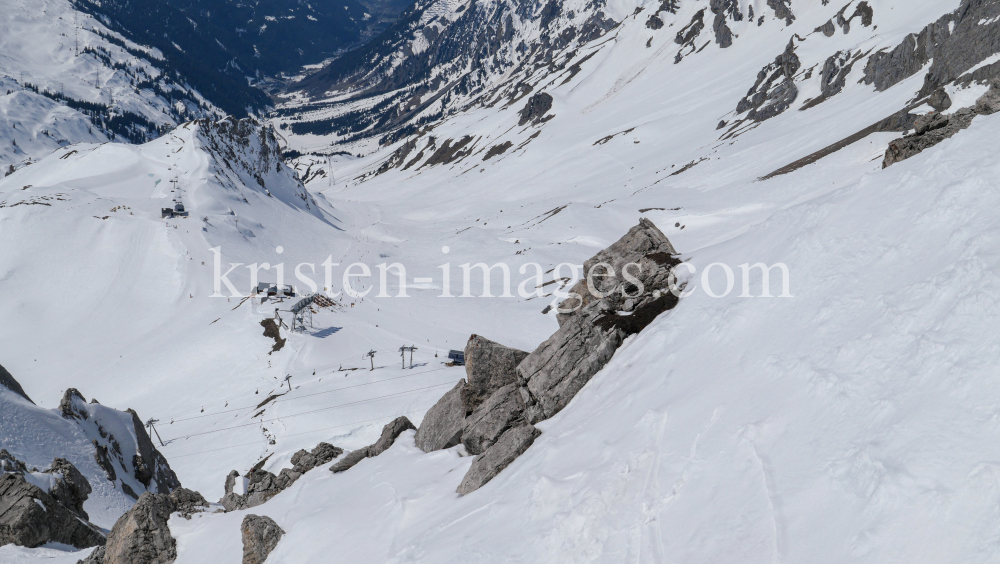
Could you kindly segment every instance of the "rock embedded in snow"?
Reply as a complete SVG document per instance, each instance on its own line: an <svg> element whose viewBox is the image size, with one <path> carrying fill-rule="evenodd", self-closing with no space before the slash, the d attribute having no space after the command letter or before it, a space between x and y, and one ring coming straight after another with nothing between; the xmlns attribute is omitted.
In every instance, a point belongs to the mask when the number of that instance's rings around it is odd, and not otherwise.
<svg viewBox="0 0 1000 564"><path fill-rule="evenodd" d="M97 527L82 519L70 508L65 507L55 498L37 486L27 481L22 475L14 473L0 474L0 545L11 544L28 547L35 547L51 542L66 544L79 548L84 548L102 545L105 541L105 537Z"/></svg>
<svg viewBox="0 0 1000 564"><path fill-rule="evenodd" d="M496 391L467 418L465 428L462 433L462 442L469 454L481 454L493 445L508 429L525 425L524 415L525 407L517 383L511 383Z"/></svg>
<svg viewBox="0 0 1000 564"><path fill-rule="evenodd" d="M460 392L466 415L471 413L497 390L509 384L517 382L517 366L528 356L528 352L510 348L477 335L472 335L464 350L468 385Z"/></svg>
<svg viewBox="0 0 1000 564"><path fill-rule="evenodd" d="M272 473L256 467L249 472L246 492L242 495L234 491L236 482L242 478L236 470L231 471L225 482L225 494L219 502L227 512L239 509L245 509L261 505L291 485L306 472L316 467L329 462L342 454L344 450L323 441L310 451L301 449L292 456L293 469L285 468L276 476Z"/></svg>
<svg viewBox="0 0 1000 564"><path fill-rule="evenodd" d="M300 474L304 473L318 466L328 463L342 454L345 450L325 442L321 442L310 451L300 450L293 455L291 459L293 466L292 470Z"/></svg>
<svg viewBox="0 0 1000 564"><path fill-rule="evenodd" d="M612 357L625 338L642 330L660 314L677 306L678 298L668 290L674 265L679 264L675 249L663 233L648 220L644 218L621 239L585 262L584 273L596 273L591 277L597 296L589 290L585 277L571 291L571 297L560 304L559 329L516 367L529 423L533 423L551 417L563 409L576 394ZM639 286L623 278L623 268L630 264L639 265L629 267L628 273L638 281ZM594 270L599 263L610 266L616 277L597 275L609 273L607 266Z"/></svg>
<svg viewBox="0 0 1000 564"><path fill-rule="evenodd" d="M465 425L466 411L463 401L462 393L467 386L463 378L451 390L446 393L427 411L415 436L415 442L418 447L425 452L430 452L451 447L457 445L462 440L462 431Z"/></svg>
<svg viewBox="0 0 1000 564"><path fill-rule="evenodd" d="M241 525L241 530L243 546L242 564L263 564L285 533L274 520L266 516L261 516L250 514L245 517Z"/></svg>
<svg viewBox="0 0 1000 564"><path fill-rule="evenodd" d="M407 430L417 429L408 418L404 416L400 416L384 426L379 439L373 444L350 452L342 459L330 468L330 472L337 473L346 471L367 457L373 457L377 456L392 446L394 442L399 435Z"/></svg>
<svg viewBox="0 0 1000 564"><path fill-rule="evenodd" d="M526 425L506 431L495 444L476 458L457 489L458 494L465 495L477 490L497 475L530 447L541 432L533 426Z"/></svg>
<svg viewBox="0 0 1000 564"><path fill-rule="evenodd" d="M399 435L408 430L415 430L416 428L406 416L401 416L384 426L382 433L378 441L369 448L369 456L373 457L377 456L389 448L399 436Z"/></svg>
<svg viewBox="0 0 1000 564"><path fill-rule="evenodd" d="M366 446L350 452L335 464L331 466L330 471L334 473L339 473L347 470L351 468L355 465L369 456L370 446Z"/></svg>
<svg viewBox="0 0 1000 564"><path fill-rule="evenodd" d="M994 81L987 92L980 97L973 106L959 109L948 115L936 112L920 116L914 123L915 133L891 141L886 151L883 163L883 169L907 159L952 137L971 126L974 119L979 115L989 115L1000 111L1000 81Z"/></svg>

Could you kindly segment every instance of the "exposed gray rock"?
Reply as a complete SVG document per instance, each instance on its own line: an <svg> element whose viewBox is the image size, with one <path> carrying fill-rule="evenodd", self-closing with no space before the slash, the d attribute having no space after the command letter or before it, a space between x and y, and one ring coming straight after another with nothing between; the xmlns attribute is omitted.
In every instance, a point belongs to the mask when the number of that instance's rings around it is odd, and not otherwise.
<svg viewBox="0 0 1000 564"><path fill-rule="evenodd" d="M141 420L135 411L127 408L126 412L131 414L134 432L137 439L138 459L133 461L137 480L149 489L154 481L156 493L165 494L173 491L181 486L179 479L170 467L166 459L154 446Z"/></svg>
<svg viewBox="0 0 1000 564"><path fill-rule="evenodd" d="M505 346L476 335L472 335L466 345L464 350L468 385L461 390L461 395L466 414L470 413L498 389L511 383L517 382L516 367L528 356L527 352Z"/></svg>
<svg viewBox="0 0 1000 564"><path fill-rule="evenodd" d="M914 124L915 132L902 138L892 141L887 149L883 163L883 168L909 158L952 137L962 130L967 129L977 115L989 115L1000 111L1000 81L994 81L987 93L980 97L974 106L960 109L949 115L934 112L917 118Z"/></svg>
<svg viewBox="0 0 1000 564"><path fill-rule="evenodd" d="M76 400L86 403L86 400L78 390L74 388L70 388L65 391L64 395L59 404L59 409L64 417L74 419L81 419L85 420L89 418L87 412L77 407Z"/></svg>
<svg viewBox="0 0 1000 564"><path fill-rule="evenodd" d="M365 458L377 456L389 448L400 434L407 430L416 429L406 416L400 416L384 426L383 430L379 439L374 444L358 449L347 454L339 461L330 468L331 472L336 473L346 471L358 463Z"/></svg>
<svg viewBox="0 0 1000 564"><path fill-rule="evenodd" d="M6 450L4 449L0 449L0 473L4 473L8 472L12 473L23 474L28 471L24 462L17 459Z"/></svg>
<svg viewBox="0 0 1000 564"><path fill-rule="evenodd" d="M890 142L883 161L883 168L907 159L954 136L960 131L969 127L976 115L975 110L968 108L963 108L948 116L936 113L918 118L915 133Z"/></svg>
<svg viewBox="0 0 1000 564"><path fill-rule="evenodd" d="M234 492L234 487L237 479L241 479L239 472L232 470L226 478L224 496L219 502L226 511L251 508L262 504L293 484L306 472L315 467L329 462L343 453L342 449L321 441L312 451L300 450L293 455L291 460L293 468L283 468L277 476L272 473L261 469L260 463L247 473L248 481L246 493L241 495Z"/></svg>
<svg viewBox="0 0 1000 564"><path fill-rule="evenodd" d="M378 441L370 447L369 457L377 456L389 448L400 434L407 430L415 430L416 428L408 418L404 416L400 416L395 419L384 427L381 435Z"/></svg>
<svg viewBox="0 0 1000 564"><path fill-rule="evenodd" d="M292 456L291 461L293 465L293 471L302 474L316 467L327 463L344 453L343 449L324 442L322 442L308 452L303 449L297 452Z"/></svg>
<svg viewBox="0 0 1000 564"><path fill-rule="evenodd" d="M49 469L43 472L56 475L55 484L49 492L59 503L85 520L89 520L89 516L84 510L83 506L93 488L79 470L64 458L56 458Z"/></svg>
<svg viewBox="0 0 1000 564"><path fill-rule="evenodd" d="M276 546L285 532L280 528L274 520L268 517L249 514L245 517L241 525L243 548L242 564L263 564Z"/></svg>
<svg viewBox="0 0 1000 564"><path fill-rule="evenodd" d="M928 63L932 62L925 75L923 85L916 98L922 98L958 78L988 57L1000 51L1000 3L986 0L962 0L960 7L954 12L943 16L918 33L907 35L898 46L890 51L880 51L871 56L865 69L864 83L874 85L878 91L884 91L921 71ZM978 80L993 78L1000 68L980 69L983 73L976 76Z"/></svg>
<svg viewBox="0 0 1000 564"><path fill-rule="evenodd" d="M330 471L334 473L337 473L345 471L351 468L362 460L368 457L370 446L366 446L356 450L352 451L347 454L335 464L331 466Z"/></svg>
<svg viewBox="0 0 1000 564"><path fill-rule="evenodd" d="M7 370L0 364L0 387L4 387L19 395L28 401L34 403L27 395L21 386Z"/></svg>
<svg viewBox="0 0 1000 564"><path fill-rule="evenodd" d="M729 48L732 44L733 38L733 34L728 25L728 20L737 21L742 21L743 17L738 0L711 0L710 4L710 8L715 16L713 27L716 43L722 48Z"/></svg>
<svg viewBox="0 0 1000 564"><path fill-rule="evenodd" d="M767 0L767 4L775 13L776 17L785 20L786 25L791 25L796 18L790 8L791 0Z"/></svg>
<svg viewBox="0 0 1000 564"><path fill-rule="evenodd" d="M49 542L56 542L71 545L77 548L85 548L104 544L105 538L100 529L81 518L70 509L63 506L52 496L38 487L26 481L21 474L13 473L0 474L0 545L11 544L28 547L36 547Z"/></svg>
<svg viewBox="0 0 1000 564"><path fill-rule="evenodd" d="M172 513L178 512L189 518L192 513L202 510L209 505L199 493L181 487L167 495L147 492L141 495L137 503L116 522L108 536L103 553L96 551L82 563L86 564L170 564L177 558L176 543L169 530L168 521Z"/></svg>
<svg viewBox="0 0 1000 564"><path fill-rule="evenodd" d="M988 115L1000 112L1000 80L993 82L988 92L978 99L974 108L977 114L982 115Z"/></svg>
<svg viewBox="0 0 1000 564"><path fill-rule="evenodd" d="M650 15L646 22L646 27L650 29L655 30L661 29L664 25L664 21L655 14Z"/></svg>
<svg viewBox="0 0 1000 564"><path fill-rule="evenodd" d="M531 423L549 418L566 406L581 388L608 362L627 336L638 333L663 312L676 306L678 299L668 288L672 282L672 269L679 261L669 240L645 217L621 239L584 263L584 278L571 291L571 298L561 303L557 317L560 329L520 363L517 369L527 413L526 419ZM616 277L591 276L596 295L588 288L586 277L599 262L610 266ZM628 274L636 279L635 283L623 279L623 267L632 263ZM605 267L598 270L597 275L609 272Z"/></svg>
<svg viewBox="0 0 1000 564"><path fill-rule="evenodd" d="M547 112L551 109L553 102L553 98L550 94L542 92L533 94L519 113L520 118L518 123L519 127L529 123L536 124L542 122Z"/></svg>
<svg viewBox="0 0 1000 564"><path fill-rule="evenodd" d="M527 425L509 430L502 435L498 441L482 454L478 455L456 491L460 494L466 495L478 489L491 480L519 456L528 449L541 432L531 425Z"/></svg>
<svg viewBox="0 0 1000 564"><path fill-rule="evenodd" d="M509 428L522 426L526 423L524 419L524 403L516 383L511 383L496 391L467 418L465 428L462 433L462 442L469 454L481 454L493 445Z"/></svg>
<svg viewBox="0 0 1000 564"><path fill-rule="evenodd" d="M674 42L681 46L676 55L674 61L675 64L679 63L685 56L694 52L697 48L695 43L705 26L704 19L706 9L703 8L694 14L690 22L677 32Z"/></svg>
<svg viewBox="0 0 1000 564"><path fill-rule="evenodd" d="M747 118L760 122L779 115L789 108L798 96L798 89L794 81L795 73L801 68L801 62L795 52L794 37L788 44L784 52L759 72L755 83L746 96L737 104L736 113L741 114L748 111Z"/></svg>
<svg viewBox="0 0 1000 564"><path fill-rule="evenodd" d="M952 105L952 100L944 88L939 88L930 95L927 103L938 112L945 111L949 109Z"/></svg>
<svg viewBox="0 0 1000 564"><path fill-rule="evenodd" d="M462 379L427 411L415 436L416 445L425 452L429 452L454 446L460 442L462 437L462 430L465 424L466 410L462 400L462 392L466 387L466 381Z"/></svg>

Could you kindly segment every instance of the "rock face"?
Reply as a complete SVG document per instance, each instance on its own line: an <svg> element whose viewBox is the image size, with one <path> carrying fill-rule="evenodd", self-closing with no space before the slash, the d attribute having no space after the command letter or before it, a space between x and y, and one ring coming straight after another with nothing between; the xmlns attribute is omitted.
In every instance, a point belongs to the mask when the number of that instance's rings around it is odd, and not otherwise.
<svg viewBox="0 0 1000 564"><path fill-rule="evenodd" d="M417 432L415 438L416 445L425 452L430 452L455 446L461 441L466 415L466 409L463 403L462 392L467 387L464 379L459 381L457 385L438 400L425 415Z"/></svg>
<svg viewBox="0 0 1000 564"><path fill-rule="evenodd" d="M566 406L576 394L610 359L625 338L642 330L660 314L676 306L678 299L669 289L673 267L680 262L670 241L649 220L643 219L621 239L584 263L584 274L591 273L597 264L606 265L596 270L597 275L608 272L607 265L617 274L614 278L593 276L595 295L584 279L571 290L571 297L559 305L559 330L520 363L517 369L528 422L533 423L553 416Z"/></svg>
<svg viewBox="0 0 1000 564"><path fill-rule="evenodd" d="M285 533L272 518L250 514L246 516L241 525L243 548L242 564L263 564Z"/></svg>
<svg viewBox="0 0 1000 564"><path fill-rule="evenodd" d="M92 491L92 487L79 470L64 458L56 458L49 469L44 472L56 476L55 484L49 492L60 504L85 520L89 520L88 514L84 511L83 506L89 495Z"/></svg>
<svg viewBox="0 0 1000 564"><path fill-rule="evenodd" d="M468 384L462 391L461 395L466 414L472 413L478 406L500 388L517 381L516 367L529 355L524 351L510 348L476 335L472 335L464 349Z"/></svg>
<svg viewBox="0 0 1000 564"><path fill-rule="evenodd" d="M71 508L64 507L57 499L36 486L26 481L21 474L5 473L0 476L0 545L11 544L28 547L36 547L49 542L56 542L83 548L104 545L105 538L100 529L79 517Z"/></svg>
<svg viewBox="0 0 1000 564"><path fill-rule="evenodd" d="M4 387L14 392L33 404L34 402L29 398L20 385L6 369L0 364L0 387Z"/></svg>
<svg viewBox="0 0 1000 564"><path fill-rule="evenodd" d="M491 480L519 456L526 451L541 433L533 426L528 425L508 430L492 447L476 458L457 490L459 494L465 495L474 491Z"/></svg>
<svg viewBox="0 0 1000 564"><path fill-rule="evenodd" d="M122 412L99 405L95 399L90 405L78 390L71 388L65 392L58 407L63 417L75 421L93 440L96 461L105 472L108 480L114 482L120 477L131 476L144 490L162 494L166 494L180 487L180 482L163 455L155 447L137 413L130 409ZM118 486L127 494L137 499L138 495L124 480ZM126 431L113 433L108 429L121 429L122 424L126 426ZM131 434L127 430L127 426L131 426Z"/></svg>
<svg viewBox="0 0 1000 564"><path fill-rule="evenodd" d="M794 37L788 44L784 52L759 72L755 83L748 93L746 97L737 104L736 113L741 114L747 112L747 118L759 122L772 118L782 113L792 105L798 96L798 90L794 79L795 75L801 67L801 61L795 53Z"/></svg>
<svg viewBox="0 0 1000 564"><path fill-rule="evenodd" d="M468 417L462 436L462 442L469 454L481 454L494 445L505 432L512 428L522 426L526 423L524 417L525 406L516 383L511 383L499 389L482 404Z"/></svg>
<svg viewBox="0 0 1000 564"><path fill-rule="evenodd" d="M526 104L519 113L519 126L523 126L529 123L533 124L537 124L541 122L545 119L545 114L551 109L553 102L553 97L547 93L536 93L529 98Z"/></svg>
<svg viewBox="0 0 1000 564"><path fill-rule="evenodd" d="M346 471L358 463L365 458L377 456L389 448L400 434L407 430L416 429L406 416L401 416L384 426L383 430L379 439L374 444L358 449L347 454L342 460L335 464L330 468L331 472L336 473Z"/></svg>
<svg viewBox="0 0 1000 564"><path fill-rule="evenodd" d="M170 564L177 558L176 543L170 532L167 524L171 514L178 511L188 517L193 513L209 505L199 493L181 487L168 495L145 492L132 508L118 519L108 536L106 545L101 549L95 550L82 564Z"/></svg>

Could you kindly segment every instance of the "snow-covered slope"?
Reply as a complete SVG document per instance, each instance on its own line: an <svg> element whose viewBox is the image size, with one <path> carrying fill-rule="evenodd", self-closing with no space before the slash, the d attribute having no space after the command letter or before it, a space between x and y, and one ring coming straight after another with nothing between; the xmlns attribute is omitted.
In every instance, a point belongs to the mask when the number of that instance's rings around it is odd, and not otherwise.
<svg viewBox="0 0 1000 564"><path fill-rule="evenodd" d="M616 28L576 49L572 62L489 74L486 87L424 123L402 120L385 147L374 125L348 144L330 144L345 136L295 133L294 122L333 120L349 105L366 117L384 91L314 109L294 99L276 120L292 149L322 152L296 160L305 193L286 168L256 182L258 151L237 165L193 124L144 147L84 146L62 151L0 182L0 199L44 204L0 208L0 236L19 245L0 257L0 276L15 299L0 305L0 317L23 321L0 331L17 355L3 361L36 399L85 379L93 395L159 418L165 453L184 484L218 500L226 473L267 458L264 469L286 468L292 452L324 440L350 450L372 443L382 424L403 413L414 421L465 373L440 363L473 333L530 351L556 328L554 316L539 314L553 297L442 298L441 264L452 264L451 293L462 293L458 264L506 262L517 284L521 265L581 263L647 216L698 271L688 281L694 293L631 340L562 412L543 423L536 443L493 481L464 498L454 492L471 460L454 449L424 455L406 434L391 449L339 475L316 469L252 513L271 515L287 533L271 559L292 562L338 555L355 562L580 561L994 561L996 521L995 348L989 331L998 309L996 158L992 146L998 114L976 116L969 130L883 170L885 147L937 104L948 115L975 102L987 87L973 73L990 68L998 2L800 2L674 3L614 6ZM310 262L321 280L324 260L348 263L405 263L411 284L408 298L365 296L316 313L311 331L293 334L277 353L259 326L276 304L211 298L214 246L228 263L285 263ZM181 561L240 561L240 511L171 521ZM793 298L741 298L741 264L787 264ZM734 291L719 300L706 294L701 272L718 261L734 270ZM179 193L192 217L162 221L157 213ZM397 368L399 345L417 345L414 370ZM714 266L708 279L715 293L726 287L724 269ZM245 294L250 275L240 266L229 278ZM525 20L537 28L544 6L534 5ZM761 295L761 278L749 279L750 295ZM943 109L940 86L953 104ZM176 174L178 193L165 186Z"/></svg>

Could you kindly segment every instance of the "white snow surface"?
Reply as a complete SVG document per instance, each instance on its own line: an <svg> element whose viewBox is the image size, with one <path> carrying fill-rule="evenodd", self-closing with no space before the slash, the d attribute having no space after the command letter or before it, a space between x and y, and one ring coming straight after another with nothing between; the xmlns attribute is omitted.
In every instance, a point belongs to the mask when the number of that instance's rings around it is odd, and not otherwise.
<svg viewBox="0 0 1000 564"><path fill-rule="evenodd" d="M540 126L516 127L518 106L479 108L451 117L433 130L439 140L477 135L475 154L457 163L372 174L398 144L360 158L332 157L333 174L309 175L305 193L286 168L264 179L272 198L244 170L209 155L194 125L145 146L83 145L61 150L0 182L0 202L48 197L49 204L0 208L0 280L12 299L0 302L2 362L38 403L53 405L67 386L160 419L163 451L184 484L218 500L226 473L270 456L264 469L289 467L291 454L323 440L351 450L371 443L390 419L405 413L414 421L465 373L440 364L449 348L461 349L471 332L530 351L556 329L555 319L538 313L556 298L439 298L441 263L452 263L451 291L459 294L461 263L506 261L515 275L522 264L580 263L647 216L700 272L688 281L695 287L707 265L787 264L793 298L740 298L740 279L727 298L712 299L700 288L626 344L562 412L537 426L544 432L530 449L484 488L460 498L454 491L472 461L454 449L425 454L407 432L386 452L336 476L319 467L263 505L244 511L170 519L181 562L240 562L240 522L247 513L270 515L287 532L268 561L433 562L995 562L1000 556L1000 439L995 321L1000 313L1000 193L994 184L1000 168L992 143L1000 115L977 117L971 128L908 161L880 169L890 133L877 133L796 172L759 182L761 176L838 141L899 110L921 88L921 73L880 94L858 82L859 62L843 93L802 113L798 106L725 142L715 124L730 116L756 75L798 32L804 70L847 44L863 50L891 47L959 3L871 1L877 26L830 38L810 33L844 6L793 2L797 20L788 27L759 0L753 6L767 21L740 30L739 49L709 48L674 65L674 32L703 4L687 3L659 34L644 27L648 12L629 18L571 82L549 81L554 118ZM314 327L272 354L259 324L275 307L212 297L212 247L221 247L225 263L284 262L287 277L298 262L335 262L405 263L408 278L434 277L408 298L368 296L316 314ZM162 221L158 211L180 196L192 217ZM417 344L413 370L399 368L398 346ZM513 148L484 162L486 148L509 140ZM326 159L303 157L298 170L329 168ZM250 275L241 267L230 278L245 294ZM29 558L34 553L5 547L0 557ZM709 281L717 292L726 281L717 267ZM377 349L373 371L361 354Z"/></svg>

